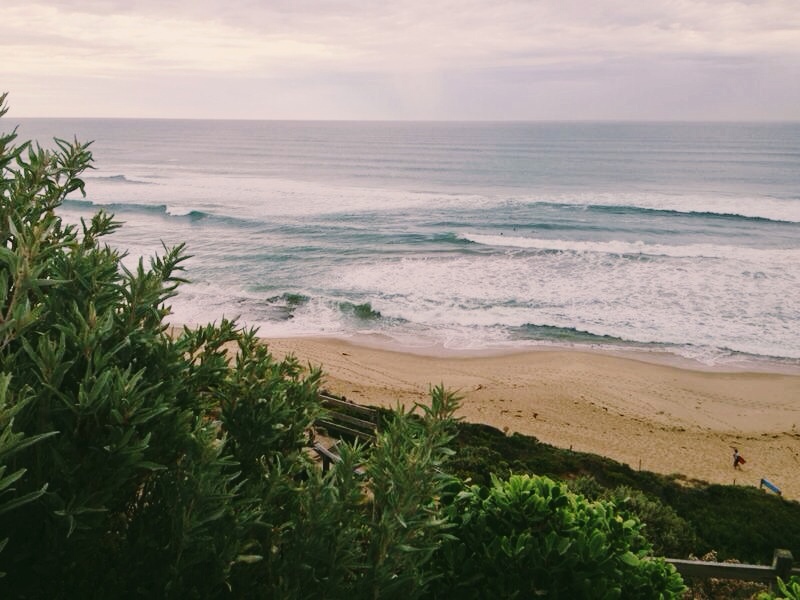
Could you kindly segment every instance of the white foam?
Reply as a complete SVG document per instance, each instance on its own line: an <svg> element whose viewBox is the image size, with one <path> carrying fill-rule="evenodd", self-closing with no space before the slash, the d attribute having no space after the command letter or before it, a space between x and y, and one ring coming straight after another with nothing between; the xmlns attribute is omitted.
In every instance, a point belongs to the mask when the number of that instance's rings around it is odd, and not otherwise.
<svg viewBox="0 0 800 600"><path fill-rule="evenodd" d="M467 338L469 329L480 328L484 337L490 330L539 324L576 329L638 342L716 347L756 354L800 357L800 343L790 324L800 321L800 268L796 265L762 265L757 277L735 260L702 262L689 259L657 261L630 261L602 255L560 254L491 256L482 258L413 259L348 267L331 271L329 284L347 295L370 298L373 307L385 316L405 319L427 328L462 330Z"/></svg>
<svg viewBox="0 0 800 600"><path fill-rule="evenodd" d="M173 216L187 216L193 213L202 212L202 210L194 207L190 205L179 206L167 205L166 210L166 214Z"/></svg>
<svg viewBox="0 0 800 600"><path fill-rule="evenodd" d="M616 255L628 255L661 256L677 258L721 258L737 260L749 260L775 262L780 261L800 261L800 248L774 249L767 249L738 246L706 244L671 245L647 243L643 241L628 242L619 240L605 241L588 241L536 238L516 236L473 234L467 233L459 237L478 244L498 247L519 248L568 252L592 252Z"/></svg>

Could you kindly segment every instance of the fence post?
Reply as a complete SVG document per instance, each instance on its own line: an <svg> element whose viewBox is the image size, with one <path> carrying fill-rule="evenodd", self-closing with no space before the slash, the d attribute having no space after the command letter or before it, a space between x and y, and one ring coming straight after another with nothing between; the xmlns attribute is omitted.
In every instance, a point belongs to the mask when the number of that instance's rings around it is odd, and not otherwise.
<svg viewBox="0 0 800 600"><path fill-rule="evenodd" d="M776 577L780 577L782 580L787 581L791 574L793 563L793 556L790 550L786 549L776 549L774 552L772 567L775 571ZM770 588L774 589L775 583L774 581Z"/></svg>

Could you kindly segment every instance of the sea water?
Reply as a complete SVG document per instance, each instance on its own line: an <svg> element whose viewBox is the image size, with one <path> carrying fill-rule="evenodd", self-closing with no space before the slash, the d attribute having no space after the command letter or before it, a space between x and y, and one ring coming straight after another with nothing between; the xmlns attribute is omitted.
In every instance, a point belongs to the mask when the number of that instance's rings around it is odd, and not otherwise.
<svg viewBox="0 0 800 600"><path fill-rule="evenodd" d="M196 324L233 316L267 336L366 336L417 349L481 350L553 345L672 353L708 365L769 363L800 367L800 123L524 123L212 121L194 120L14 120L8 115L0 123L3 132L19 124L19 137L50 145L52 137L93 141L94 169L86 174L86 195L67 200L61 214L73 222L102 208L126 223L109 241L128 253L128 265L185 241L190 255L184 274L190 281L171 302L174 323Z"/></svg>

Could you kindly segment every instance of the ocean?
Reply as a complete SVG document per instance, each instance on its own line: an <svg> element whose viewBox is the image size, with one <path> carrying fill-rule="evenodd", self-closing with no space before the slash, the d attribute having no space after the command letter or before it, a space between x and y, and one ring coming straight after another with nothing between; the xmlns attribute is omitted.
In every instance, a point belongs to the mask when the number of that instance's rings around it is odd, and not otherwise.
<svg viewBox="0 0 800 600"><path fill-rule="evenodd" d="M53 137L94 141L95 169L86 174L86 197L70 197L60 213L73 222L103 208L126 224L108 240L128 253L127 264L163 251L161 246L187 243L186 284L171 302L174 323L198 324L234 316L266 337L331 336L382 343L419 351L489 351L534 347L565 347L669 354L703 366L800 367L800 123L512 123L17 119L8 114L0 123L3 132L19 124L20 140L33 139L48 147Z"/></svg>

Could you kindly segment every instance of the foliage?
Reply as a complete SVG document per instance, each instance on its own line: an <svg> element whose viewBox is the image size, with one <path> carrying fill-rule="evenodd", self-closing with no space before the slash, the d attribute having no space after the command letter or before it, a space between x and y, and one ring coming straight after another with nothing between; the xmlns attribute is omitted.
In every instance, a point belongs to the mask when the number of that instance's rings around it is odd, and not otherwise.
<svg viewBox="0 0 800 600"><path fill-rule="evenodd" d="M366 575L369 597L383 596L409 598L418 597L428 584L432 575L424 568L445 537L449 525L443 517L442 496L454 480L441 469L453 452L447 447L455 433L454 413L458 405L458 397L439 386L431 389L431 406L415 405L423 411L420 419L409 418L401 408L397 409L395 418L390 421L379 438L366 470L371 483L371 513L368 524L369 534L369 569Z"/></svg>
<svg viewBox="0 0 800 600"><path fill-rule="evenodd" d="M577 490L596 498L610 494L620 486L643 493L648 501L639 505L647 511L639 515L633 507L628 507L649 527L645 531L655 544L671 552L673 557L701 556L712 550L717 550L721 559L736 558L744 562L770 564L775 548L787 548L796 556L800 555L800 504L747 486L713 485L697 481L678 481L675 477L634 470L628 466L604 457L559 448L519 434L508 436L501 431L486 425L460 423L455 445L459 476L483 483L492 471L502 475L508 472L538 474L573 482Z"/></svg>
<svg viewBox="0 0 800 600"><path fill-rule="evenodd" d="M423 596L432 575L426 568L447 533L440 499L451 479L440 470L448 456L458 398L441 387L432 389L431 405L383 416L384 427L373 449L341 445L342 462L323 476L306 454L307 433L321 410L318 394L321 371L303 367L291 356L277 362L255 335L229 321L170 334L164 320L182 277L183 247L165 249L164 255L126 269L121 253L102 242L120 226L103 211L78 226L62 222L56 211L69 193L83 190L82 171L90 166L89 145L56 140L55 151L27 144L15 148L15 133L1 137L0 234L0 531L12 534L3 557L5 595L24 597L309 597Z"/></svg>
<svg viewBox="0 0 800 600"><path fill-rule="evenodd" d="M9 459L14 453L19 452L29 446L55 434L55 432L45 433L31 437L27 437L20 433L13 431L14 417L27 403L31 398L15 401L8 397L8 389L11 378L10 374L4 373L0 375L0 516L35 500L42 496L46 490L46 483L41 489L32 491L25 494L17 494L14 485L26 472L26 468L20 468L11 473L6 474ZM8 541L8 537L0 539L0 552L4 548ZM0 578L6 574L0 572Z"/></svg>
<svg viewBox="0 0 800 600"><path fill-rule="evenodd" d="M418 405L409 413L399 407L387 421L372 448L340 443L337 448L342 458L325 476L316 470L308 471L308 478L297 486L301 493L295 496L279 543L273 542L280 550L266 557L260 587L264 597L298 598L303 597L406 598L425 597L434 574L430 569L431 559L446 537L450 526L443 517L441 499L453 480L441 470L451 453L447 446L455 431L453 414L459 399L441 386L431 389L431 405Z"/></svg>
<svg viewBox="0 0 800 600"><path fill-rule="evenodd" d="M764 592L758 596L758 600L800 600L800 577L792 575L788 581L784 581L779 578L777 582L778 594L771 592Z"/></svg>
<svg viewBox="0 0 800 600"><path fill-rule="evenodd" d="M800 555L800 504L760 490L753 486L702 485L684 489L672 497L670 504L676 512L692 524L699 538L705 542L705 547L701 547L698 555L712 548L723 558L735 557L742 561L770 564L775 548L787 548L796 556Z"/></svg>
<svg viewBox="0 0 800 600"><path fill-rule="evenodd" d="M697 537L691 525L678 515L674 509L652 496L629 486L619 486L613 489L602 488L592 477L579 477L568 484L575 493L581 493L591 499L603 499L611 501L623 514L636 517L644 525L647 538L652 545L654 554L667 557L674 557L683 555L687 548L697 547Z"/></svg>
<svg viewBox="0 0 800 600"><path fill-rule="evenodd" d="M292 357L276 363L254 339L254 332L243 332L227 321L171 338L163 321L180 279L183 248L165 249L164 255L128 270L121 262L124 255L101 242L120 225L102 211L78 226L63 223L56 210L70 192L83 191L82 171L91 165L88 144L58 140L54 151L27 143L15 148L14 133L0 137L0 393L0 465L4 508L16 508L0 515L1 538L11 537L0 559L7 575L2 585L19 597L115 597L123 593L153 597L214 597L229 593L233 579L254 566L264 553L265 529L285 525L265 516L287 517L271 505L297 493L291 476L306 469L301 436L318 410L317 371L305 377ZM234 366L228 365L228 344L234 344Z"/></svg>
<svg viewBox="0 0 800 600"><path fill-rule="evenodd" d="M453 540L444 548L441 559L445 575L439 592L441 597L453 594L469 598L506 598L544 596L552 598L678 598L684 589L681 578L669 564L649 556L651 549L641 533L641 524L635 519L624 519L610 502L593 502L569 492L566 487L547 478L514 475L504 482L494 477L492 487L472 486L460 493L452 507L451 519L456 523Z"/></svg>

